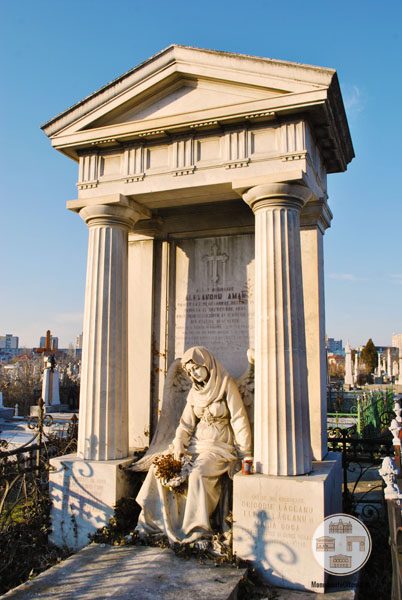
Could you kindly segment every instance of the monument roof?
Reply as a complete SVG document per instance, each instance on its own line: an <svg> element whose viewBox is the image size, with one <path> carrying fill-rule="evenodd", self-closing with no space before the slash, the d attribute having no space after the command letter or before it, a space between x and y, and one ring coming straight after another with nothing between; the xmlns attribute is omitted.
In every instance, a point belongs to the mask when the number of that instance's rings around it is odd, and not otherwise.
<svg viewBox="0 0 402 600"><path fill-rule="evenodd" d="M178 45L171 45L48 121L42 128L57 149L76 159L80 149L101 145L108 147L150 136L161 137L188 130L193 131L200 127L212 129L247 121L253 123L285 118L290 115L305 115L312 125L328 172L343 171L354 156L353 148L337 76L333 69L221 51L201 49Z"/></svg>

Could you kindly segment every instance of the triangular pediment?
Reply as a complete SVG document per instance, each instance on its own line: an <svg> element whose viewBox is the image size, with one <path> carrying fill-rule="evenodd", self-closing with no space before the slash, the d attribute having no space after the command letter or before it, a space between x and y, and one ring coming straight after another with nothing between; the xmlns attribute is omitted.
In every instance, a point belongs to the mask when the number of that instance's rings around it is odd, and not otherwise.
<svg viewBox="0 0 402 600"><path fill-rule="evenodd" d="M103 116L96 121L91 123L89 127L98 127L140 121L145 122L153 119L166 118L173 116L192 114L196 111L210 110L215 108L232 107L245 103L270 98L287 93L282 90L261 89L249 86L233 85L225 83L209 81L184 79L158 93L152 93L146 99L134 98L131 103Z"/></svg>
<svg viewBox="0 0 402 600"><path fill-rule="evenodd" d="M42 127L56 148L75 158L79 150L100 144L112 145L151 135L164 135L206 125L216 127L262 118L270 119L286 115L315 111L315 124L338 129L343 129L341 134L336 133L338 145L349 134L335 70L330 69L244 55L177 46L170 46L57 116ZM341 125L332 117L335 113L341 118Z"/></svg>

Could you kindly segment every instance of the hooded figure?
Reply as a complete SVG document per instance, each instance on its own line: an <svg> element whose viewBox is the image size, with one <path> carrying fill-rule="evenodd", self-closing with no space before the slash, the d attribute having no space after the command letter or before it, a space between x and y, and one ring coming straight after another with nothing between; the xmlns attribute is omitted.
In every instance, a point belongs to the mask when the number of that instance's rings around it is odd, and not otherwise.
<svg viewBox="0 0 402 600"><path fill-rule="evenodd" d="M169 488L165 487L155 475L155 466L151 467L136 500L142 508L137 527L139 535L166 535L171 543L188 543L200 540L209 540L212 536L210 518L218 504L221 493L221 476L226 473L232 476L239 458L251 453L251 432L247 414L236 384L223 367L206 348L197 346L186 351L181 362L193 383L170 450L177 459L183 454L190 454L193 460L193 466L189 475L187 494L173 494Z"/></svg>

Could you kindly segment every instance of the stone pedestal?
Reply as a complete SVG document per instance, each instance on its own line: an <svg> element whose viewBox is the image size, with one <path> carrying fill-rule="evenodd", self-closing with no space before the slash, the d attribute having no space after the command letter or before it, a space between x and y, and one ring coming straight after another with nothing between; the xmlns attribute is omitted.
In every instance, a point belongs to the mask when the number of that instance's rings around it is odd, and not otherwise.
<svg viewBox="0 0 402 600"><path fill-rule="evenodd" d="M9 419L13 418L14 414L14 409L12 408L6 407L2 406L4 407L0 407L0 419Z"/></svg>
<svg viewBox="0 0 402 600"><path fill-rule="evenodd" d="M278 477L259 474L244 476L239 473L234 477L233 504L233 550L239 558L252 562L263 579L274 586L299 590L324 591L324 587L316 586L326 582L326 574L314 557L312 549L312 540L315 530L325 517L342 511L341 494L342 482L341 455L337 453L328 453L327 460L320 462L313 462L313 470L309 475L293 477Z"/></svg>
<svg viewBox="0 0 402 600"><path fill-rule="evenodd" d="M345 377L344 382L345 388L346 390L348 385L350 389L352 386L353 388L354 380L353 382L352 361L352 350L348 341L345 347Z"/></svg>
<svg viewBox="0 0 402 600"><path fill-rule="evenodd" d="M42 392L42 397L45 403L45 407L56 406L60 406L60 393L59 389L60 385L59 382L60 378L58 369L45 368L43 373Z"/></svg>
<svg viewBox="0 0 402 600"><path fill-rule="evenodd" d="M56 405L52 405L44 406L44 410L46 414L59 413L65 413L70 411L70 409L69 405L65 404L60 404ZM38 417L39 415L39 409L38 405L34 405L30 406L30 416L33 417Z"/></svg>
<svg viewBox="0 0 402 600"><path fill-rule="evenodd" d="M73 550L81 548L88 544L90 535L94 533L97 529L108 524L109 519L113 516L116 503L122 497L130 496L130 482L122 467L129 463L132 459L101 461L93 461L83 460L74 455L66 455L49 460L55 470L49 472L49 486L52 505L51 511L52 531L50 541L61 547L65 546Z"/></svg>

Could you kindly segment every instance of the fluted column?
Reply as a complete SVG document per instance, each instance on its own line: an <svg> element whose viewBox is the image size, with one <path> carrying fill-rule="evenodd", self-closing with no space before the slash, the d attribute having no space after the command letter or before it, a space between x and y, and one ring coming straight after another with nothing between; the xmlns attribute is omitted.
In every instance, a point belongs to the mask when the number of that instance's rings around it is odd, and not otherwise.
<svg viewBox="0 0 402 600"><path fill-rule="evenodd" d="M303 298L300 239L300 210L312 194L308 189L298 185L278 184L267 184L251 188L243 196L255 214L255 398L254 455L257 471L264 474L279 475L297 475L309 472L312 467L310 436Z"/></svg>
<svg viewBox="0 0 402 600"><path fill-rule="evenodd" d="M128 403L127 380L127 312L128 285L127 278L128 232L138 218L138 211L126 200L125 204L101 204L84 207L78 212L89 227L89 234L83 339L78 446L78 455L84 459L95 460L108 460L125 458L128 454Z"/></svg>

